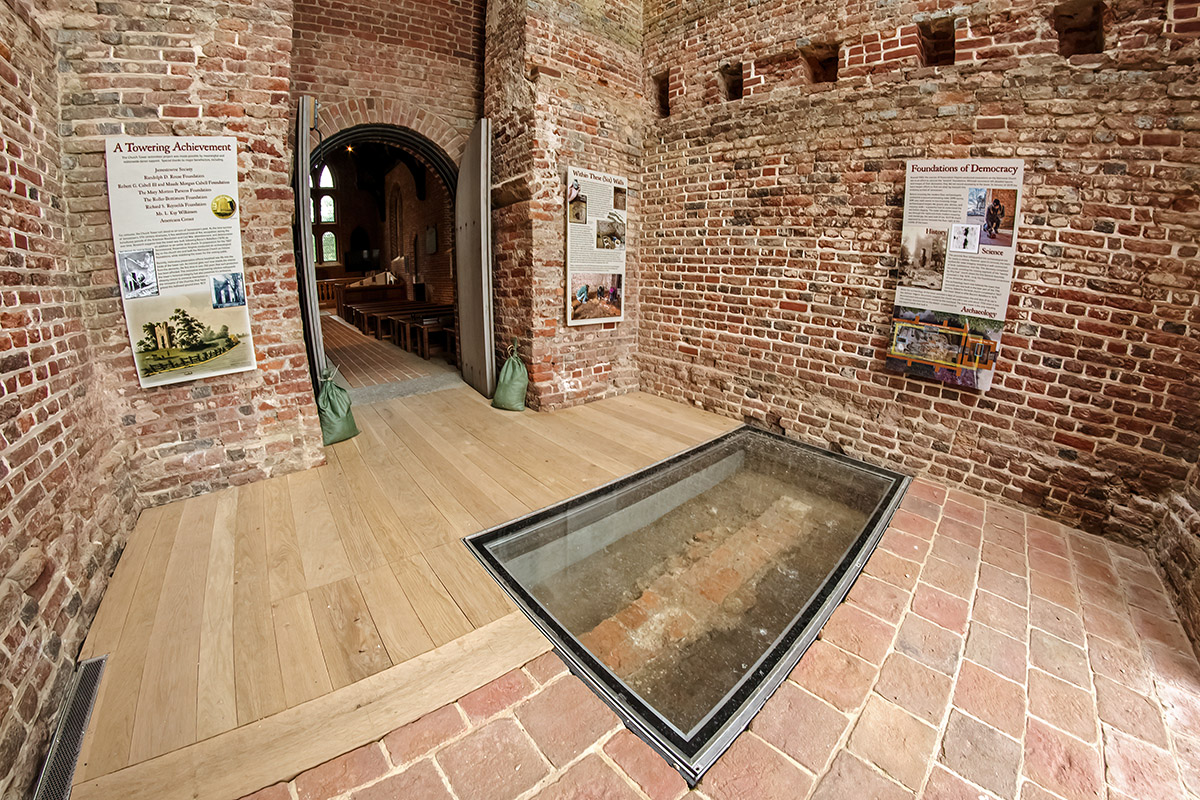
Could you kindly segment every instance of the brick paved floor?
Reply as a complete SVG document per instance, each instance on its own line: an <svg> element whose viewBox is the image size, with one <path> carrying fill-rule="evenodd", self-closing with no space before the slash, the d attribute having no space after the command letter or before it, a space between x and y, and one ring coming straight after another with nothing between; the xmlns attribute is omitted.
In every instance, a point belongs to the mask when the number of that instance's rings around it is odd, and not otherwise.
<svg viewBox="0 0 1200 800"><path fill-rule="evenodd" d="M918 480L851 593L791 675L745 732L705 777L693 796L722 800L877 798L1068 800L1167 800L1200 796L1200 666L1148 560L1141 552L966 494ZM380 800L384 798L499 800L510 798L679 798L685 783L619 722L553 655L548 654L382 739L256 794L256 800Z"/></svg>
<svg viewBox="0 0 1200 800"><path fill-rule="evenodd" d="M429 362L417 355L406 351L390 342L366 336L336 316L321 314L322 333L325 351L330 361L337 366L351 388L356 388L398 382L428 376L433 372Z"/></svg>

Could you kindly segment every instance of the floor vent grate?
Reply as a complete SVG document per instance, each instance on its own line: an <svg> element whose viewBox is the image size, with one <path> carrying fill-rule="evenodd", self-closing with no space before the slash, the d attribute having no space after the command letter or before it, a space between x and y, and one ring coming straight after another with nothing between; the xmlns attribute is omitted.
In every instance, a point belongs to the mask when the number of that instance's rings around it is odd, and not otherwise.
<svg viewBox="0 0 1200 800"><path fill-rule="evenodd" d="M70 795L73 778L84 737L96 698L107 655L80 663L62 712L34 794L34 800L66 800Z"/></svg>

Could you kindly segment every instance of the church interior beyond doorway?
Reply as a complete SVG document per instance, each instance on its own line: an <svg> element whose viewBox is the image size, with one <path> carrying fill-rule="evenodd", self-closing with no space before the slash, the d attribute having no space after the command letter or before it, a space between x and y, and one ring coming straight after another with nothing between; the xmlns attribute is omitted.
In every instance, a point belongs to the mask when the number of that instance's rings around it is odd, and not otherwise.
<svg viewBox="0 0 1200 800"><path fill-rule="evenodd" d="M381 140L376 131L344 131L316 149L311 172L312 233L325 353L356 402L368 402L437 389L458 382L454 256L454 196L445 178L415 150Z"/></svg>

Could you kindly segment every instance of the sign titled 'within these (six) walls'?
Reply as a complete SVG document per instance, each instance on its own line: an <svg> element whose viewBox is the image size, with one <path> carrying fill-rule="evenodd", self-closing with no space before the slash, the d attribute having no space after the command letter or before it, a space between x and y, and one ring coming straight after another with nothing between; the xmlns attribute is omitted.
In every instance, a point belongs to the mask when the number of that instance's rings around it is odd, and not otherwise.
<svg viewBox="0 0 1200 800"><path fill-rule="evenodd" d="M106 139L106 160L111 221L123 306L141 386L149 387L250 370L257 366L251 336L241 244L237 173L237 139L230 137L113 137Z"/></svg>
<svg viewBox="0 0 1200 800"><path fill-rule="evenodd" d="M567 281L566 315L568 326L622 321L624 317L624 291L628 184L625 178L578 168L568 168L566 182L566 259Z"/></svg>
<svg viewBox="0 0 1200 800"><path fill-rule="evenodd" d="M1024 163L1020 160L970 159L962 160L920 160L908 162L901 248L898 261L899 277L886 364L888 369L965 387L987 390L992 382L1013 278Z"/></svg>

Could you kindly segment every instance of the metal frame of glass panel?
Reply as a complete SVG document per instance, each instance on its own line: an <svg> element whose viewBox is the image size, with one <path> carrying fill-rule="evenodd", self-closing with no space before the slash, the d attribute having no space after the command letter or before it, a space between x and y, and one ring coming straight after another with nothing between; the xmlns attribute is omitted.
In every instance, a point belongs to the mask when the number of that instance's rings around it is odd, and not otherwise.
<svg viewBox="0 0 1200 800"><path fill-rule="evenodd" d="M638 735L667 760L692 786L740 734L790 672L848 592L882 536L911 479L904 475L746 425L680 454L598 488L507 523L466 537L464 543L519 607L550 641L571 672L581 679ZM506 568L488 547L513 535L576 512L619 491L658 479L719 449L750 441L752 437L764 437L783 446L796 448L840 466L891 482L858 536L806 605L795 614L791 623L726 696L693 731L682 732L593 656Z"/></svg>

